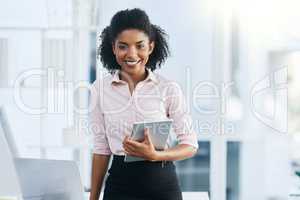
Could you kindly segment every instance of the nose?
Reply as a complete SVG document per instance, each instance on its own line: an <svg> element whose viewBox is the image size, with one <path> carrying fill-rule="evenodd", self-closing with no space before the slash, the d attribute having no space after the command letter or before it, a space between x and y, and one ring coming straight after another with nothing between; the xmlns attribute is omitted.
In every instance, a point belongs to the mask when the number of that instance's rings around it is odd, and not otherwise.
<svg viewBox="0 0 300 200"><path fill-rule="evenodd" d="M129 47L127 53L127 57L131 58L135 58L137 55L137 50L134 46L130 46L132 47Z"/></svg>

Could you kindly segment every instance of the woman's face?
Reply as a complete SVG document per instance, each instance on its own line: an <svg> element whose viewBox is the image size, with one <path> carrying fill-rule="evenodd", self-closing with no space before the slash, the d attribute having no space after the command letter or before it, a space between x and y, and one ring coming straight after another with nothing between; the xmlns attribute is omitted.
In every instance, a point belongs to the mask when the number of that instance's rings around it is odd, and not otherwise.
<svg viewBox="0 0 300 200"><path fill-rule="evenodd" d="M139 30L135 29L129 29L121 32L117 37L113 46L113 51L116 57L117 63L121 66L121 70L129 75L141 75L145 73L145 66L149 58L149 56L152 52L154 48L154 42L150 42L149 37L143 32Z"/></svg>

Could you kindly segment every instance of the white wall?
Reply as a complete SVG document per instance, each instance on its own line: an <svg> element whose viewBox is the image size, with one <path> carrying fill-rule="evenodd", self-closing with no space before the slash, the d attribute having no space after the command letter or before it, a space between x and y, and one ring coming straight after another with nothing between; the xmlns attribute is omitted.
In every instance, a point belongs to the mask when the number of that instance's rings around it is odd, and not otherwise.
<svg viewBox="0 0 300 200"><path fill-rule="evenodd" d="M148 0L132 1L127 0L121 1L116 0L108 1L102 0L100 6L100 23L99 32L101 32L105 26L109 25L110 20L117 11L129 8L140 8L145 10L149 16L152 23L161 26L169 34L169 42L171 49L171 56L162 68L161 73L171 79L178 81L186 92L191 92L186 90L186 68L189 67L191 72L191 77L192 87L200 80L211 80L212 50L212 14L208 8L209 4L209 1L190 0L186 1L176 0L167 0L158 2L156 1L146 1Z"/></svg>

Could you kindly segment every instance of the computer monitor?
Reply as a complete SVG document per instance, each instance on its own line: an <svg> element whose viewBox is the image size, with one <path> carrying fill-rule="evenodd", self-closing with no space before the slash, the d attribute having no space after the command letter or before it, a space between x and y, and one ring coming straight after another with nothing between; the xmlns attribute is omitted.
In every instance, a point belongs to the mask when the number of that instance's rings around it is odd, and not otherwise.
<svg viewBox="0 0 300 200"><path fill-rule="evenodd" d="M0 106L0 125L2 128L3 134L8 144L8 146L13 157L19 157L19 154L17 146L15 142L15 140L12 133L10 125L8 121L7 115L3 107Z"/></svg>
<svg viewBox="0 0 300 200"><path fill-rule="evenodd" d="M55 160L37 159L15 158L15 165L19 179L20 184L24 200L36 200L40 199L47 200L84 200L84 193L77 164L73 161Z"/></svg>

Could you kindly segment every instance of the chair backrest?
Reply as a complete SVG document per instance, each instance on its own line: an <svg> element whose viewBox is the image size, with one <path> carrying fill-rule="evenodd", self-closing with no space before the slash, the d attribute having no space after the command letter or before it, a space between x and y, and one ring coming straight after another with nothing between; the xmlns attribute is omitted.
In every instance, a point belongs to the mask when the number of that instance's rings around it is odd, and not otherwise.
<svg viewBox="0 0 300 200"><path fill-rule="evenodd" d="M182 193L183 195L183 200L209 200L208 192L184 192Z"/></svg>

